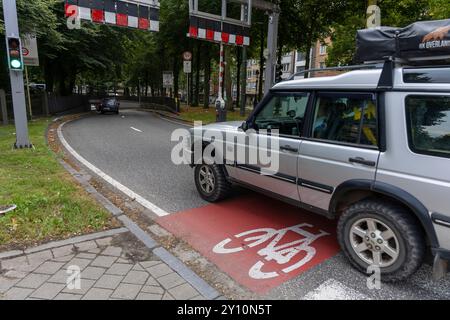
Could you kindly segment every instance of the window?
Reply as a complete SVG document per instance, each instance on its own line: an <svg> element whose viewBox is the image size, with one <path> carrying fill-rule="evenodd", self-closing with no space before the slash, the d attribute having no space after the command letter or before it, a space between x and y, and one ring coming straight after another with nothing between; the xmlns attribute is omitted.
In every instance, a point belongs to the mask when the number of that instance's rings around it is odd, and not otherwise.
<svg viewBox="0 0 450 320"><path fill-rule="evenodd" d="M296 73L301 73L299 72L305 71L305 67L303 66L297 66L296 71Z"/></svg>
<svg viewBox="0 0 450 320"><path fill-rule="evenodd" d="M408 128L409 142L411 150L416 153L433 155L446 157L450 157L450 96L408 96L406 99L406 109Z"/></svg>
<svg viewBox="0 0 450 320"><path fill-rule="evenodd" d="M326 67L326 66L325 62L320 62L319 67L321 69L327 68Z"/></svg>
<svg viewBox="0 0 450 320"><path fill-rule="evenodd" d="M305 60L305 54L301 52L297 51L297 62L301 62L301 61Z"/></svg>
<svg viewBox="0 0 450 320"><path fill-rule="evenodd" d="M370 146L378 146L378 128L376 100L372 94L353 94L321 93L316 101L313 126L312 129L312 138L354 144Z"/></svg>
<svg viewBox="0 0 450 320"><path fill-rule="evenodd" d="M287 94L275 94L256 117L255 122L255 129L260 130L266 130L270 131L275 130L279 130L280 135L294 136L299 137L302 131L305 112L307 107L309 95L305 93L291 93Z"/></svg>
<svg viewBox="0 0 450 320"><path fill-rule="evenodd" d="M321 55L325 55L327 52L327 46L325 45L320 45L320 50L319 48L320 54Z"/></svg>
<svg viewBox="0 0 450 320"><path fill-rule="evenodd" d="M407 68L403 70L403 77L405 83L442 83L446 84L450 83L450 68L446 67L442 67L438 68Z"/></svg>

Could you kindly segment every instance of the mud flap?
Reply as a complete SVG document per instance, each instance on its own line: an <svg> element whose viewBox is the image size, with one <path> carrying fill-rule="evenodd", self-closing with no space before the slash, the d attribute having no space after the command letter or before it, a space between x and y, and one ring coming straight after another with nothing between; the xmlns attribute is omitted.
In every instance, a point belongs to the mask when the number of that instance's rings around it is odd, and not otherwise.
<svg viewBox="0 0 450 320"><path fill-rule="evenodd" d="M448 261L441 258L439 254L439 253L435 256L434 260L433 269L433 280L436 281L442 280L446 276L448 269Z"/></svg>

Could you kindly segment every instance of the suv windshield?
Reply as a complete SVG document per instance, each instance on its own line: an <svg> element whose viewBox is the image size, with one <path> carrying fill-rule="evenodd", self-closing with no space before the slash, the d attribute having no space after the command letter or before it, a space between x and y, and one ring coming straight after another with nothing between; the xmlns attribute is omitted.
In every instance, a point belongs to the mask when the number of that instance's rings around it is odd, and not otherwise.
<svg viewBox="0 0 450 320"><path fill-rule="evenodd" d="M110 106L114 106L115 104L115 99L105 99L104 102L105 105Z"/></svg>
<svg viewBox="0 0 450 320"><path fill-rule="evenodd" d="M410 148L417 153L441 156L450 157L450 96L410 96L406 98L406 111L408 123Z"/></svg>

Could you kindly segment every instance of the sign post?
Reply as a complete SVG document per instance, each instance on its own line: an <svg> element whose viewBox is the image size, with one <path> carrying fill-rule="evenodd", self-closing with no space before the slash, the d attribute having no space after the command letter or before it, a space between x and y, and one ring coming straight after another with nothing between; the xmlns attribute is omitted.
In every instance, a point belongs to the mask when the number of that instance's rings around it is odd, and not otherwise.
<svg viewBox="0 0 450 320"><path fill-rule="evenodd" d="M35 35L31 34L25 34L22 38L22 52L25 69L26 86L27 92L27 99L29 111L30 119L33 117L32 110L29 79L28 72L28 66L39 66L39 59L37 45L37 40Z"/></svg>
<svg viewBox="0 0 450 320"><path fill-rule="evenodd" d="M12 95L16 135L16 142L14 146L16 148L31 148L32 146L29 140L28 125L27 120L26 107L23 78L23 70L10 70L10 78ZM16 4L16 0L3 0L3 5L5 28L5 32L8 42L8 37L19 37L19 33Z"/></svg>
<svg viewBox="0 0 450 320"><path fill-rule="evenodd" d="M187 95L187 104L189 107L189 99L190 101L189 92L189 76L192 72L192 53L188 51L187 51L183 53L183 61L184 59L183 65L183 69L186 76L187 82L186 80L187 87L186 91Z"/></svg>

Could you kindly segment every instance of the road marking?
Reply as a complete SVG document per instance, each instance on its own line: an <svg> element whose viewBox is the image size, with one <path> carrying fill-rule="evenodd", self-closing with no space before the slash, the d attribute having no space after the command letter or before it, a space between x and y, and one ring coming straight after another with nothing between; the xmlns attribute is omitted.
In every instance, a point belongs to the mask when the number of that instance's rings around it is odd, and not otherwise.
<svg viewBox="0 0 450 320"><path fill-rule="evenodd" d="M136 128L132 127L130 127L131 129L137 132L143 133L141 132L144 132Z"/></svg>
<svg viewBox="0 0 450 320"><path fill-rule="evenodd" d="M114 187L118 189L129 197L134 200L160 217L169 215L170 213L162 209L156 205L152 203L133 191L111 177L89 162L74 150L68 143L65 139L62 132L62 128L67 123L64 123L59 126L57 130L58 136L61 142L68 152L89 169L110 184Z"/></svg>
<svg viewBox="0 0 450 320"><path fill-rule="evenodd" d="M369 300L369 298L363 294L353 289L346 286L335 279L331 278L323 283L317 288L311 291L303 297L304 300Z"/></svg>

